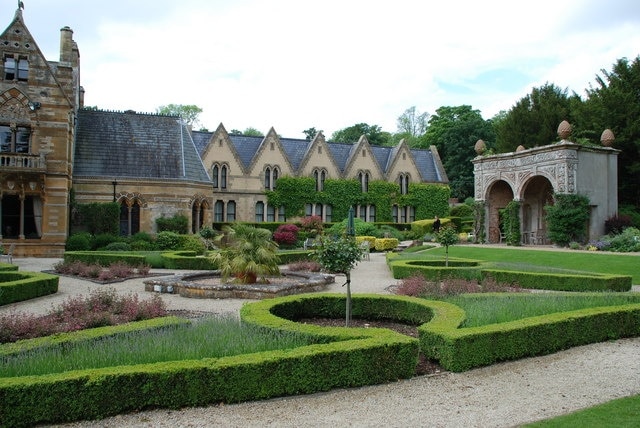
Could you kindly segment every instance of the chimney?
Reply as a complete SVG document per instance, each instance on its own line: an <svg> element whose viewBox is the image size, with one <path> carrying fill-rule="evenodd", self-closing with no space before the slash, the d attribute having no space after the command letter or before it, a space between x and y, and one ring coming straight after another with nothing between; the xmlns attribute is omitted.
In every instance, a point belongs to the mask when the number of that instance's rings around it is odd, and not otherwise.
<svg viewBox="0 0 640 428"><path fill-rule="evenodd" d="M60 64L66 66L70 66L73 58L74 45L73 38L73 32L70 27L66 26L59 31L61 32L60 39Z"/></svg>

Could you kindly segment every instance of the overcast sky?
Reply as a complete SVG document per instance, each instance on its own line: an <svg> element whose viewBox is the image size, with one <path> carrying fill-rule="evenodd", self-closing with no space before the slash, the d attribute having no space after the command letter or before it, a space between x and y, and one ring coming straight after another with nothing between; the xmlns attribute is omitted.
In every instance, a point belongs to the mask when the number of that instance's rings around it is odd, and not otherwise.
<svg viewBox="0 0 640 428"><path fill-rule="evenodd" d="M194 104L202 108L201 123L212 131L222 122L227 130L253 127L265 133L272 127L283 137L304 138L303 130L314 126L329 136L335 131L362 122L396 133L396 118L413 105L420 112L434 113L439 106L471 105L487 119L511 107L534 88L549 82L582 95L602 69L610 70L618 58L635 59L640 53L640 0L553 0L522 1L330 0L317 1L289 0L24 0L24 21L48 60L59 60L59 29L67 25L72 29L81 54L81 82L86 91L85 104L103 109L154 112L158 106L169 104ZM18 1L0 0L2 29L13 19Z"/></svg>

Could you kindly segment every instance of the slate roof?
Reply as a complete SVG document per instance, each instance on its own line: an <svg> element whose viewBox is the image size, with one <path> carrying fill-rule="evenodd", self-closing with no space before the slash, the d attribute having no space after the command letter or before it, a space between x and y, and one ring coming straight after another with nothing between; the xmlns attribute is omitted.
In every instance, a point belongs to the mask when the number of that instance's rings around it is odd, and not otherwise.
<svg viewBox="0 0 640 428"><path fill-rule="evenodd" d="M212 137L213 132L197 131L189 132L186 126L180 122L178 117L144 113L107 111L83 109L78 112L78 122L76 136L74 176L79 177L120 177L201 181L209 182L210 178L201 158ZM229 139L245 169L252 163L264 138L230 134ZM437 162L430 150L411 149L423 182L441 182L446 181L438 169ZM298 170L312 143L304 139L279 138L281 145L294 171ZM328 149L341 173L343 173L358 144L327 142ZM374 157L384 174L388 171L398 151L398 147L370 146Z"/></svg>
<svg viewBox="0 0 640 428"><path fill-rule="evenodd" d="M74 177L94 177L99 176L181 180L209 182L210 178L203 164L195 144L186 126L180 123L179 117L130 112L118 112L82 109L78 111L74 167Z"/></svg>

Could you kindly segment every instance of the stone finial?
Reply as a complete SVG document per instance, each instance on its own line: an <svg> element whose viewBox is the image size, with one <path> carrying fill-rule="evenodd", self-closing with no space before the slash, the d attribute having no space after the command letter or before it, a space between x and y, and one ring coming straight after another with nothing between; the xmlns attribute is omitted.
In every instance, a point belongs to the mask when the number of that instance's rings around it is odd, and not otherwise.
<svg viewBox="0 0 640 428"><path fill-rule="evenodd" d="M601 142L603 146L607 147L611 147L615 141L615 137L613 132L609 129L605 129L602 133L601 138Z"/></svg>
<svg viewBox="0 0 640 428"><path fill-rule="evenodd" d="M481 139L479 139L475 144L474 148L475 152L479 155L483 154L486 150L486 146L485 142Z"/></svg>
<svg viewBox="0 0 640 428"><path fill-rule="evenodd" d="M525 147L523 145L519 145L516 149L516 152L520 152L525 150Z"/></svg>
<svg viewBox="0 0 640 428"><path fill-rule="evenodd" d="M570 123L565 120L563 120L558 127L557 132L561 140L566 140L571 134L572 129Z"/></svg>

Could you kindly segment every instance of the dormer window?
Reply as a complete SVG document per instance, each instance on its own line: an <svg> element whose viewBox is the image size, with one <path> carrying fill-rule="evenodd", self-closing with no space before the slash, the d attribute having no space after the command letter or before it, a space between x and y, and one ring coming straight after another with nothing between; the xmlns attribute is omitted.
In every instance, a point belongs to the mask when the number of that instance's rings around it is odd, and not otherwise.
<svg viewBox="0 0 640 428"><path fill-rule="evenodd" d="M17 59L12 55L5 55L4 60L4 80L10 80L27 81L29 72L29 65L28 61L26 57L18 57Z"/></svg>

